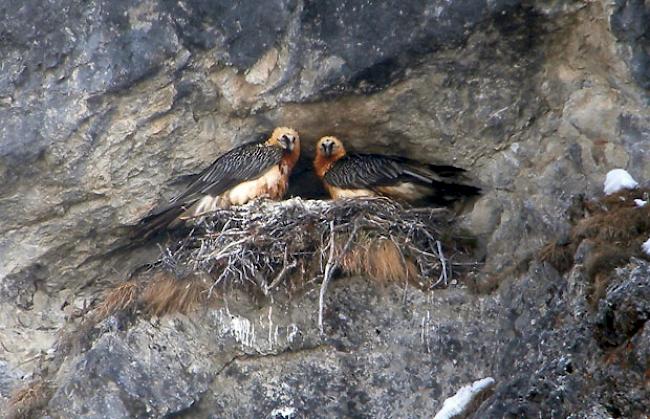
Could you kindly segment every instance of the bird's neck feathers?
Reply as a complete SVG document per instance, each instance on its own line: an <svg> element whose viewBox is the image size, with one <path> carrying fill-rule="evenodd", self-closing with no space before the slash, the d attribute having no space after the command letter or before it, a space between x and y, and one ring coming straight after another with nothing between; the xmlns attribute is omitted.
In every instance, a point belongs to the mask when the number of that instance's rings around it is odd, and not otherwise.
<svg viewBox="0 0 650 419"><path fill-rule="evenodd" d="M265 141L265 142L259 144L262 146L275 146L280 147L279 138L280 137L272 136Z"/></svg>
<svg viewBox="0 0 650 419"><path fill-rule="evenodd" d="M300 156L300 142L296 141L293 148L291 152L287 152L286 149L283 156L283 162L287 165L289 169L293 168L297 162Z"/></svg>
<svg viewBox="0 0 650 419"><path fill-rule="evenodd" d="M315 172L319 178L323 178L325 175L337 161L345 156L346 154L344 149L341 149L329 156L324 155L322 152L318 152L316 157L314 161L314 166Z"/></svg>

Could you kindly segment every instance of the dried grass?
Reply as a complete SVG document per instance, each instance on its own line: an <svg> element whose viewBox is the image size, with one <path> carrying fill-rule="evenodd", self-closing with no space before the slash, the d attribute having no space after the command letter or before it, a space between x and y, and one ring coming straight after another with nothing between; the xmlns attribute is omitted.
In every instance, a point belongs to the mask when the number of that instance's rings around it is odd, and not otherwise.
<svg viewBox="0 0 650 419"><path fill-rule="evenodd" d="M202 305L207 302L207 290L210 286L199 280L178 280L168 275L160 274L145 287L141 298L141 302L144 312L150 315L159 316L177 312L185 314L197 309Z"/></svg>
<svg viewBox="0 0 650 419"><path fill-rule="evenodd" d="M531 251L526 253L523 257L515 261L513 265L502 267L498 272L481 272L477 275L473 275L470 280L465 282L472 293L477 294L489 294L496 290L505 279L520 276L528 271L531 261L535 258L535 253Z"/></svg>
<svg viewBox="0 0 650 419"><path fill-rule="evenodd" d="M102 319L107 317L118 311L125 311L134 308L137 302L140 291L138 284L132 280L120 284L108 292L93 314Z"/></svg>
<svg viewBox="0 0 650 419"><path fill-rule="evenodd" d="M546 245L542 248L538 257L540 261L549 263L562 273L567 272L574 264L575 245L572 243L564 243L554 242Z"/></svg>
<svg viewBox="0 0 650 419"><path fill-rule="evenodd" d="M418 269L415 263L411 258L407 258L393 241L386 239L380 239L375 241L368 240L368 243L358 243L343 257L342 264L342 268L345 273L353 275L367 275L377 280L389 282L409 281L414 282L418 276Z"/></svg>
<svg viewBox="0 0 650 419"><path fill-rule="evenodd" d="M216 300L216 294L209 298L208 291L210 284L199 278L189 277L182 279L176 278L168 272L157 270L147 275L143 275L118 285L108 291L105 297L87 320L86 325L91 328L104 319L116 313L124 313L128 314L138 312L150 316L161 316L177 312L185 314Z"/></svg>
<svg viewBox="0 0 650 419"><path fill-rule="evenodd" d="M604 294L609 283L611 271L616 267L625 265L631 257L648 258L642 253L641 245L650 235L650 203L643 207L638 207L634 200L639 199L648 201L650 189L639 188L632 190L624 190L614 194L580 202L580 207L584 209L583 218L574 218L569 240L564 243L551 243L544 246L538 255L538 259L549 263L562 273L573 268L575 251L584 240L589 240L593 247L585 261L585 271L591 287L588 297L590 303L595 306Z"/></svg>
<svg viewBox="0 0 650 419"><path fill-rule="evenodd" d="M588 303L590 304L592 308L596 308L600 300L606 296L606 292L612 278L608 272L597 272L593 277L592 282L588 291L587 298Z"/></svg>
<svg viewBox="0 0 650 419"><path fill-rule="evenodd" d="M593 278L600 273L608 273L616 267L625 264L635 253L632 249L624 248L612 245L600 244L587 257L585 263L585 272L589 278Z"/></svg>
<svg viewBox="0 0 650 419"><path fill-rule="evenodd" d="M650 192L650 188L639 188L635 189L626 189L610 195L606 195L596 200L590 200L585 202L585 208L593 215L600 213L611 212L623 208L632 208L636 207L635 199L649 200Z"/></svg>
<svg viewBox="0 0 650 419"><path fill-rule="evenodd" d="M13 393L7 403L6 417L8 419L18 419L34 417L34 412L38 409L44 407L48 399L50 390L45 380L41 379L36 379Z"/></svg>
<svg viewBox="0 0 650 419"><path fill-rule="evenodd" d="M580 240L588 238L595 238L604 241L614 241L627 242L650 230L650 204L643 207L632 207L622 206L606 212L601 212L584 219L577 224L574 229L572 235L574 240Z"/></svg>

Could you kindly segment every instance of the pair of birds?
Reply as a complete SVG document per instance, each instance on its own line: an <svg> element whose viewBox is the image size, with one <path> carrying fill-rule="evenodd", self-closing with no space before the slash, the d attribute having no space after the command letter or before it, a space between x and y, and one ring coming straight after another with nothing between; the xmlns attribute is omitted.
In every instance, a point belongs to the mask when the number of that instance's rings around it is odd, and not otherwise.
<svg viewBox="0 0 650 419"><path fill-rule="evenodd" d="M223 154L201 173L186 189L167 204L156 209L140 222L140 227L149 234L202 214L233 205L241 205L257 198L281 200L287 192L290 174L300 157L300 137L292 128L280 127L275 129L266 141L241 145ZM407 158L374 154L348 154L340 140L332 136L325 136L318 141L313 165L315 172L333 199L346 198L383 196L412 203L425 200L440 204L452 202L464 196L478 195L480 188L459 182L464 170L452 166L424 164Z"/></svg>

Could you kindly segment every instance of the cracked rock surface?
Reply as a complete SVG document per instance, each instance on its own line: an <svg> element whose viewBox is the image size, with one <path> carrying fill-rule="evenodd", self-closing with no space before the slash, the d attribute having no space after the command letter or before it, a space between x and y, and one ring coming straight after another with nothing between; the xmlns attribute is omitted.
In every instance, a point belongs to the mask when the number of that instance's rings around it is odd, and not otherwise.
<svg viewBox="0 0 650 419"><path fill-rule="evenodd" d="M534 263L519 281L507 282L489 296L471 295L460 287L426 293L396 285L378 286L374 281L362 278L338 279L329 289L324 336L319 335L317 323L318 292L317 288L298 298L285 296L261 306L243 294L232 295L223 308L205 310L190 317L179 315L137 321L129 327L121 327L115 316L105 320L87 351L67 358L52 379L56 385L45 411L54 417L158 417L174 413L187 417L277 417L282 412L291 412L292 417L378 417L389 411L400 417L423 417L440 409L443 401L462 386L481 377L493 377L497 384L493 393L472 417L612 417L641 417L647 410L648 326L647 295L629 292L621 302L621 290L631 287L650 288L650 263L635 259L619 271L596 311L590 311L575 301L586 301L585 277L577 267L567 282L551 268ZM623 334L625 343L617 346L606 336Z"/></svg>

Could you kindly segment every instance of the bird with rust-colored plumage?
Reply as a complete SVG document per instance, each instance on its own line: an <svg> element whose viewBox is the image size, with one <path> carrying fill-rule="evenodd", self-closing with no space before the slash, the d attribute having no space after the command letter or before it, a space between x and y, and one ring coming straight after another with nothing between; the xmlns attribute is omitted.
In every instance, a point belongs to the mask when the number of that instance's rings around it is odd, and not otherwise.
<svg viewBox="0 0 650 419"><path fill-rule="evenodd" d="M283 198L288 188L289 176L300 155L300 141L298 133L290 128L280 127L275 129L266 141L249 143L237 147L220 156L208 167L182 192L163 206L155 209L138 224L138 233L147 236L167 227L172 227L184 220L196 217L219 208L226 208L232 205L242 205L256 198L267 198L273 200L279 200Z"/></svg>
<svg viewBox="0 0 650 419"><path fill-rule="evenodd" d="M314 165L315 172L332 198L346 198L384 196L400 201L414 204L429 203L439 205L451 204L463 198L480 194L480 188L467 184L463 177L466 170L454 166L426 164L402 157L376 154L353 154L347 153L343 144L337 137L327 136L320 139L317 144Z"/></svg>

